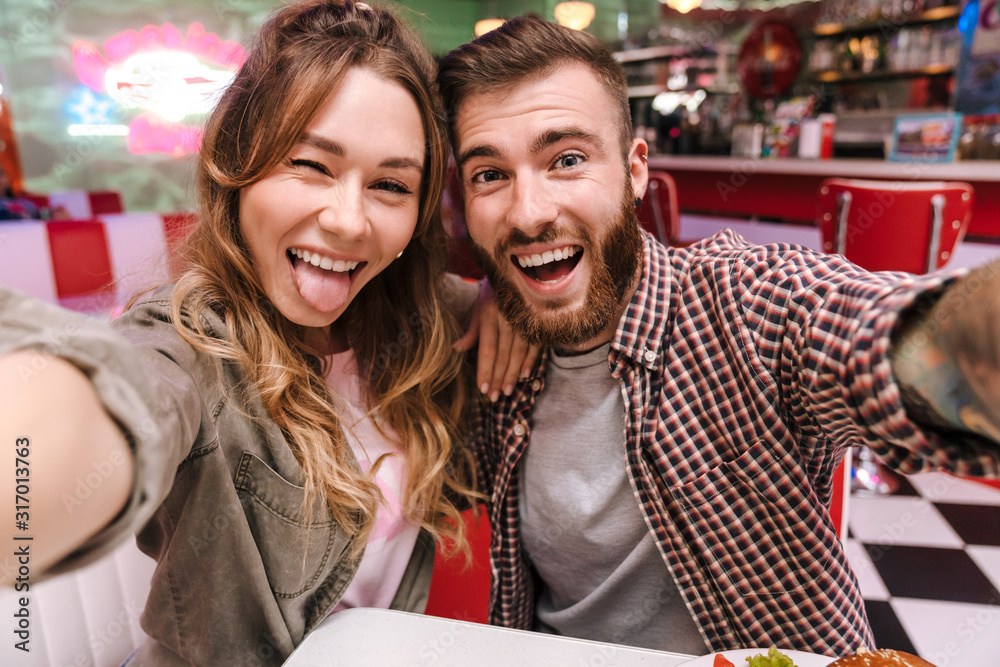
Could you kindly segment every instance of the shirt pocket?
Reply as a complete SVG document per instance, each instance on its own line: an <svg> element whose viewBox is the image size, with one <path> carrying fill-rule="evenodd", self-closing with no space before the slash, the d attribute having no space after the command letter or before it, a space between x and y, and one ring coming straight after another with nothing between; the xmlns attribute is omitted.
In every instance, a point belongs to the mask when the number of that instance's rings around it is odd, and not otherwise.
<svg viewBox="0 0 1000 667"><path fill-rule="evenodd" d="M724 462L692 482L676 487L676 494L697 547L705 559L712 578L735 589L741 596L757 599L798 594L811 594L827 575L832 544L827 544L826 518L812 489L812 485L801 469L783 465L765 443L757 442L736 459Z"/></svg>
<svg viewBox="0 0 1000 667"><path fill-rule="evenodd" d="M254 540L258 548L271 589L277 598L294 598L316 588L342 560L350 541L349 536L330 518L324 497L314 498L310 521L304 510L305 489L286 480L259 458L248 452L243 452L235 484Z"/></svg>

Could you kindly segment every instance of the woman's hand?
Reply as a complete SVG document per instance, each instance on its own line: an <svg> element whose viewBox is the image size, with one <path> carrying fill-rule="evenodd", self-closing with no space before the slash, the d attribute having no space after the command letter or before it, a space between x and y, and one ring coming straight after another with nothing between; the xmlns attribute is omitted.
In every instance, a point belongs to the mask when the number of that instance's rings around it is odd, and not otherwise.
<svg viewBox="0 0 1000 667"><path fill-rule="evenodd" d="M537 359L540 347L528 344L525 339L515 333L507 321L499 314L487 282L483 281L479 299L475 305L469 327L464 336L454 346L459 350L469 350L478 341L477 373L476 381L481 393L489 396L491 401L498 401L501 391L506 395L511 395L518 378L528 376Z"/></svg>

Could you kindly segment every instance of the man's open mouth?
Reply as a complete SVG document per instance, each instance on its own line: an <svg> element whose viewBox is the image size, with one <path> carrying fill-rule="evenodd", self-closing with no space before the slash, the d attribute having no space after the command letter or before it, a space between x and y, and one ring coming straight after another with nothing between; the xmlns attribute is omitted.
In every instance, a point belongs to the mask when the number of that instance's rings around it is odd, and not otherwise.
<svg viewBox="0 0 1000 667"><path fill-rule="evenodd" d="M582 257L583 248L578 245L569 245L535 254L511 255L511 262L527 276L533 280L545 283L555 283L571 273Z"/></svg>

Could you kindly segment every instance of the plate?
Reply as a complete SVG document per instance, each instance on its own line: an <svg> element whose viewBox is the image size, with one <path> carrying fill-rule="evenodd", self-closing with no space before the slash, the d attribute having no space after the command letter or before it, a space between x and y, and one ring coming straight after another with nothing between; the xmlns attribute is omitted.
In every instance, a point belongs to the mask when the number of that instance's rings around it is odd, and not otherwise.
<svg viewBox="0 0 1000 667"><path fill-rule="evenodd" d="M752 648L748 649L727 650L703 656L682 663L677 667L713 667L715 656L720 653L737 667L747 667L746 658L768 653L768 648ZM797 667L827 667L836 659L827 656L799 651L778 649L785 655L792 659Z"/></svg>

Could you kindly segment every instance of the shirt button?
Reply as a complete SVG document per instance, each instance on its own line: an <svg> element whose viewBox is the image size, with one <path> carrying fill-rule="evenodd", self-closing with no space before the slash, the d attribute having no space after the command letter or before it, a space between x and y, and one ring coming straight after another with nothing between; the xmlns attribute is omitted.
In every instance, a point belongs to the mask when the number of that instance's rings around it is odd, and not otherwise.
<svg viewBox="0 0 1000 667"><path fill-rule="evenodd" d="M531 389L536 392L540 389L541 385L541 381L536 379L532 381L531 385Z"/></svg>
<svg viewBox="0 0 1000 667"><path fill-rule="evenodd" d="M513 428L513 432L516 436L520 437L524 435L526 431L524 426L520 423L516 423Z"/></svg>
<svg viewBox="0 0 1000 667"><path fill-rule="evenodd" d="M655 360L657 355L653 350L647 349L643 355L646 362L651 363Z"/></svg>

